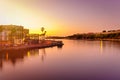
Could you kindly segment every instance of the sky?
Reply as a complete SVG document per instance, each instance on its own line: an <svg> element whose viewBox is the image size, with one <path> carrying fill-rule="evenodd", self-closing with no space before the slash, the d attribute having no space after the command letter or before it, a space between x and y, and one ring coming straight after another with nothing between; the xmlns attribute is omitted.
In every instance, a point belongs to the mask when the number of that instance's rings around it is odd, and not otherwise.
<svg viewBox="0 0 120 80"><path fill-rule="evenodd" d="M11 24L16 25L21 25L25 27L26 28L30 29L30 33L41 33L41 27L44 27L47 32L47 35L64 36L65 36L77 33L83 33L96 32L100 32L104 30L107 30L120 29L120 0L0 0L0 24L3 25L7 25Z"/></svg>

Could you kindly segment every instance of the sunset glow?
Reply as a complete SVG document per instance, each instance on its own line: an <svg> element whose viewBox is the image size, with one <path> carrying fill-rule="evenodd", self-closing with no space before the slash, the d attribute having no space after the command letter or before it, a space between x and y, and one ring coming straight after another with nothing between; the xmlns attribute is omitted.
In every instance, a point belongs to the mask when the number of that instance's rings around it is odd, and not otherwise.
<svg viewBox="0 0 120 80"><path fill-rule="evenodd" d="M1 13L0 20L0 24L8 24L21 25L25 27L30 29L30 33L40 33L40 28L44 26L47 31L47 35L56 35L63 36L72 34L77 33L96 32L101 32L102 30L115 29L119 29L120 23L120 15L119 17L120 10L119 12L120 6L120 1L116 0L112 0L108 1L104 0L0 0L0 15Z"/></svg>
<svg viewBox="0 0 120 80"><path fill-rule="evenodd" d="M120 80L120 0L0 0L0 80Z"/></svg>

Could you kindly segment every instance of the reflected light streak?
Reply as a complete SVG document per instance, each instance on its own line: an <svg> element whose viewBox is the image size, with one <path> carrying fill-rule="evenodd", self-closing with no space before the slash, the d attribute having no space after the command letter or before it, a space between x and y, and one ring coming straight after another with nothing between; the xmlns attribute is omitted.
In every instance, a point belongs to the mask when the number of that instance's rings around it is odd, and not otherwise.
<svg viewBox="0 0 120 80"><path fill-rule="evenodd" d="M6 60L8 60L9 56L7 52L6 55Z"/></svg>
<svg viewBox="0 0 120 80"><path fill-rule="evenodd" d="M103 41L101 39L100 44L100 51L102 55L103 52Z"/></svg>
<svg viewBox="0 0 120 80"><path fill-rule="evenodd" d="M30 57L30 51L27 52L27 57Z"/></svg>

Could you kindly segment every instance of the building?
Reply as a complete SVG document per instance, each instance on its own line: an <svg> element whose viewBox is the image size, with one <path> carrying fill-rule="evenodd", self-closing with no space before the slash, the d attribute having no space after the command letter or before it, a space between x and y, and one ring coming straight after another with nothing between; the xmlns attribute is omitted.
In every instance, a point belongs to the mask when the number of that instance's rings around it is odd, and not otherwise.
<svg viewBox="0 0 120 80"><path fill-rule="evenodd" d="M12 44L22 44L23 42L23 40L28 33L29 35L29 29L24 29L24 27L23 26L13 25L0 25L0 42L5 44L11 43ZM5 42L6 42L7 43L5 43Z"/></svg>
<svg viewBox="0 0 120 80"><path fill-rule="evenodd" d="M38 44L39 42L39 34L27 34L24 41L26 45L27 44Z"/></svg>
<svg viewBox="0 0 120 80"><path fill-rule="evenodd" d="M24 36L25 38L28 34L29 36L29 29L23 29Z"/></svg>

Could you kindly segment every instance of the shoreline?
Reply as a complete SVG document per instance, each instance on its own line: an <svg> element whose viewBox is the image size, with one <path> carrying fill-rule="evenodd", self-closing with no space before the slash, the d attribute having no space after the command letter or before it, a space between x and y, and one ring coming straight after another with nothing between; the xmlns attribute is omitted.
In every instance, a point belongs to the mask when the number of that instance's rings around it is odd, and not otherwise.
<svg viewBox="0 0 120 80"><path fill-rule="evenodd" d="M38 49L42 48L55 47L53 46L62 47L64 45L62 41L58 41L50 40L45 40L43 43L35 44L24 45L16 46L9 47L5 46L0 49L0 51L11 50L20 50L29 49L33 49L40 48Z"/></svg>
<svg viewBox="0 0 120 80"><path fill-rule="evenodd" d="M120 39L67 39L70 40L82 40L95 41L120 41Z"/></svg>

